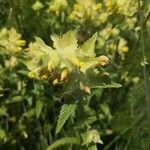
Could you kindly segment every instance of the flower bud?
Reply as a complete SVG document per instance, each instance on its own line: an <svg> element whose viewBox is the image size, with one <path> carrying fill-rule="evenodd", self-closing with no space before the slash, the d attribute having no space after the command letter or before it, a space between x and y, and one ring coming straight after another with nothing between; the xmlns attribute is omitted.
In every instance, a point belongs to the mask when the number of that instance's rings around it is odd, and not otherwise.
<svg viewBox="0 0 150 150"><path fill-rule="evenodd" d="M27 132L23 131L22 134L25 139L29 138L28 137L28 136Z"/></svg>
<svg viewBox="0 0 150 150"><path fill-rule="evenodd" d="M55 79L54 79L52 83L53 85L57 85L59 82L58 78L57 78Z"/></svg>
<svg viewBox="0 0 150 150"><path fill-rule="evenodd" d="M109 77L111 75L107 72L105 72L101 74L100 77Z"/></svg>
<svg viewBox="0 0 150 150"><path fill-rule="evenodd" d="M66 79L70 73L69 69L67 68L63 69L63 70L61 74L61 79L60 80L62 81Z"/></svg>
<svg viewBox="0 0 150 150"><path fill-rule="evenodd" d="M107 65L108 65L109 61L109 58L107 56L103 55L102 55L98 57L98 67L99 65L103 67Z"/></svg>
<svg viewBox="0 0 150 150"><path fill-rule="evenodd" d="M89 86L85 85L81 82L80 83L80 89L87 93L87 94L91 94L91 88Z"/></svg>
<svg viewBox="0 0 150 150"><path fill-rule="evenodd" d="M51 72L54 68L54 66L51 60L49 60L48 65L49 66L47 66L49 71Z"/></svg>

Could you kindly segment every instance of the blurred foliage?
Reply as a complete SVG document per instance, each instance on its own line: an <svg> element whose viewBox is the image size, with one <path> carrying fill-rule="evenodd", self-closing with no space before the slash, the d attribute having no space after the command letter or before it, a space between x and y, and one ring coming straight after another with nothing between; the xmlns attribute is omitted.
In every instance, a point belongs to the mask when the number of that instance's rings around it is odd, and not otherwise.
<svg viewBox="0 0 150 150"><path fill-rule="evenodd" d="M94 150L98 149L111 150L150 150L150 144L150 49L150 4L149 0L78 0L0 0L0 104L0 149L4 150L15 149L28 150L32 149L43 150L61 149L66 150Z"/></svg>

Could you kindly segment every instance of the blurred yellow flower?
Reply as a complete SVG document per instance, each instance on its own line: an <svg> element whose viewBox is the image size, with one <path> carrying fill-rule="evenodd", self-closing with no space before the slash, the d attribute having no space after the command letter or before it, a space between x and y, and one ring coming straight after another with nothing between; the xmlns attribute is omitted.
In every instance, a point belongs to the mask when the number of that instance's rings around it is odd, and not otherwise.
<svg viewBox="0 0 150 150"><path fill-rule="evenodd" d="M1 28L0 35L0 46L4 48L6 53L15 54L17 52L21 51L23 46L25 46L26 41L25 43L25 41L21 39L21 35L19 33L18 34L14 28L9 29L5 28L3 28L2 30Z"/></svg>

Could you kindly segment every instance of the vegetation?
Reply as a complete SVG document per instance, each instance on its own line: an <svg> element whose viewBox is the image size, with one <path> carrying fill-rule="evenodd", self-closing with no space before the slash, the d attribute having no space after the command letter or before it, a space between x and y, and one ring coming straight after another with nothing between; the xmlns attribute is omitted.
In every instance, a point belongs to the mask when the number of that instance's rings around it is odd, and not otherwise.
<svg viewBox="0 0 150 150"><path fill-rule="evenodd" d="M123 150L150 150L150 46L150 4L149 0L70 0L0 0L0 104L0 150L30 150L34 149L39 150Z"/></svg>

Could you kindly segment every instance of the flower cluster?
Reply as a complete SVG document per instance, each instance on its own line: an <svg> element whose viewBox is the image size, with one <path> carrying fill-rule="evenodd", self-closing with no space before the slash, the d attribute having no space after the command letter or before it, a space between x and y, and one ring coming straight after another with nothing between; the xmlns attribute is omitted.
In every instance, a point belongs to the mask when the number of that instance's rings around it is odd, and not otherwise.
<svg viewBox="0 0 150 150"><path fill-rule="evenodd" d="M122 58L123 60L125 55L128 52L129 48L127 45L127 41L122 37L121 38L120 33L121 31L116 27L112 27L112 24L109 24L105 27L107 28L105 28L99 32L98 44L98 48L99 47L102 49L106 47L107 54L108 53L112 54L117 51L118 51L118 53Z"/></svg>
<svg viewBox="0 0 150 150"><path fill-rule="evenodd" d="M49 2L48 6L49 6L47 11L49 12L53 12L57 14L57 15L63 10L65 10L68 5L67 0L54 0L51 2Z"/></svg>
<svg viewBox="0 0 150 150"><path fill-rule="evenodd" d="M114 13L128 16L130 17L134 15L138 10L138 1L134 0L126 0L128 1L124 0L119 1L121 0L103 0L104 6L105 4L106 9L109 13L110 14ZM141 0L141 4L142 6L142 2Z"/></svg>
<svg viewBox="0 0 150 150"><path fill-rule="evenodd" d="M57 84L67 80L67 79L71 73L76 72L85 74L88 69L90 68L94 68L100 66L106 66L109 62L109 61L108 57L104 56L104 55L97 57L94 51L95 43L97 38L97 34L95 34L81 46L78 45L75 32L69 31L61 37L56 36L50 36L53 41L53 45L54 49L46 45L40 38L36 37L36 41L35 42L30 44L29 47L27 54L29 58L29 60L27 63L28 68L30 71L29 76L33 78L44 79L52 79L53 83L53 84Z"/></svg>
<svg viewBox="0 0 150 150"><path fill-rule="evenodd" d="M132 30L134 34L135 38L140 29L138 22L138 16L137 14L139 7L138 1L134 0L105 0L98 2L95 0L76 0L74 4L73 5L65 0L53 0L53 1L49 3L48 13L49 12L55 12L56 16L59 16L61 11L65 11L65 21L71 21L78 24L82 26L83 25L88 25L89 29L89 33L92 33L90 27L99 27L98 42L98 49L102 49L108 52L109 50L112 55L115 50L117 50L122 59L129 50L128 46L124 32ZM142 1L140 1L140 5L142 6ZM84 63L80 62L80 66ZM75 60L74 63L79 63Z"/></svg>
<svg viewBox="0 0 150 150"><path fill-rule="evenodd" d="M21 35L18 33L17 33L15 29L11 28L10 30L6 28L3 28L0 32L0 47L2 47L6 53L12 54L16 54L14 53L21 51L23 46L25 46L26 41L25 43L25 41L21 39Z"/></svg>
<svg viewBox="0 0 150 150"><path fill-rule="evenodd" d="M70 19L80 23L84 23L89 20L98 25L98 24L103 23L105 23L107 21L108 13L104 11L102 3L96 3L95 1L91 0L83 0L81 1L77 1L76 4L74 4L73 10L69 17Z"/></svg>

